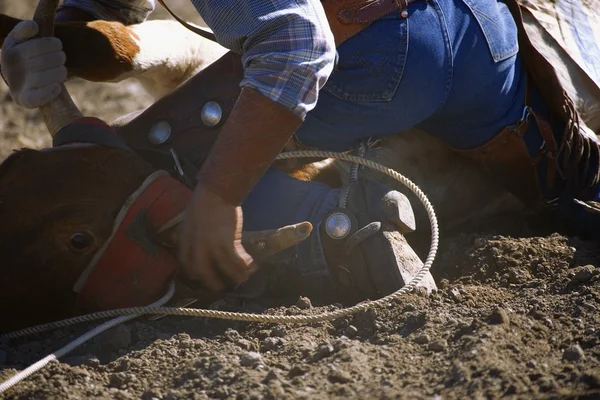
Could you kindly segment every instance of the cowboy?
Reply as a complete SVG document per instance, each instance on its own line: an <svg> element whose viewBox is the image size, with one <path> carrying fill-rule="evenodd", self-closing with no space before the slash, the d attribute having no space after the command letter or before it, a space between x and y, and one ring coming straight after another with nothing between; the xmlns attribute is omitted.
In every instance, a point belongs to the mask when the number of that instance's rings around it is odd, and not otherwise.
<svg viewBox="0 0 600 400"><path fill-rule="evenodd" d="M385 294L402 286L392 240L377 223L392 221L379 205L390 190L368 179L360 179L340 189L297 180L270 166L289 139L300 145L334 151L349 151L368 142L414 127L424 130L488 169L525 202L550 208L556 217L569 222L575 233L597 235L597 215L589 212L588 202L599 200L599 143L583 134L567 101L562 108L528 73L514 15L505 2L493 0L464 0L364 1L380 11L370 24L338 46L319 0L197 0L192 2L222 46L242 55L244 70L242 92L199 174L194 198L188 209L179 256L186 274L216 291L245 281L256 267L239 243L242 221L247 230L269 229L307 219L319 228L306 243L301 244L285 261L310 285L316 275L330 280L332 266L342 266L357 278L366 275L373 281L356 283L366 295ZM66 78L61 42L54 38L34 39L38 28L30 20L15 27L4 44L1 68L16 103L35 109L58 95L58 84ZM57 21L105 19L129 24L144 21L154 9L154 0L66 0L58 12Z"/></svg>

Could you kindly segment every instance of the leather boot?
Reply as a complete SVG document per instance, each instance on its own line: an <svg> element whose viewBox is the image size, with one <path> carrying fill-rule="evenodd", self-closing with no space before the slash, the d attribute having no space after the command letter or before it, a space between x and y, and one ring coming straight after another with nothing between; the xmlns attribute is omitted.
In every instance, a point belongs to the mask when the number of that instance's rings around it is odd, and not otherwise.
<svg viewBox="0 0 600 400"><path fill-rule="evenodd" d="M406 196L372 179L361 179L349 183L342 188L339 207L331 211L324 219L319 228L322 247L330 271L335 282L354 295L354 300L377 299L390 294L403 287L413 279L422 268L423 263L407 242L404 236L416 230L414 213ZM430 292L437 289L435 281L428 272L418 285Z"/></svg>
<svg viewBox="0 0 600 400"><path fill-rule="evenodd" d="M329 304L339 302L349 305L368 299L377 299L396 291L412 280L424 264L407 242L405 236L416 229L414 214L407 196L371 179L355 180L341 188L337 207L331 210L318 222L314 224L313 239L308 256L305 249L296 246L271 257L268 264L262 266L248 281L228 296L240 299L255 299L261 296L268 299L293 298L300 295L307 296L314 302ZM428 272L418 285L430 292L436 288L436 283ZM302 268L301 260L314 260L323 258L324 268Z"/></svg>

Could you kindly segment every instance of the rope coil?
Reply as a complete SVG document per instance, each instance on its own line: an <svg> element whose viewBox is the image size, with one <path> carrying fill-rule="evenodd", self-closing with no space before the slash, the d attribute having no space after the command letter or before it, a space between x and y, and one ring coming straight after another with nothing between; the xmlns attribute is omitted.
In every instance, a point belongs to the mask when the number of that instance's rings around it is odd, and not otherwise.
<svg viewBox="0 0 600 400"><path fill-rule="evenodd" d="M204 309L162 307L172 295L173 284L171 284L169 291L163 298L149 306L118 309L104 311L40 325L0 335L0 339L6 339L19 337L85 322L114 317L126 317L107 322L51 355L40 361L4 383L0 385L0 393L4 392L51 361L47 358L55 359L65 354L92 337L117 324L142 315L169 315L210 318L261 323L292 324L303 324L330 321L366 310L370 308L385 305L391 301L413 290L429 271L437 253L439 242L439 229L436 215L433 207L424 193L410 180L394 170L371 160L343 153L315 150L304 150L280 153L276 159L305 158L332 158L364 166L382 173L401 183L416 195L423 205L427 213L431 227L431 244L429 252L423 266L413 279L397 291L379 299L365 302L346 308L314 315L296 315L290 316L244 313ZM16 378L43 361L47 362L16 381ZM10 386L6 384L12 382Z"/></svg>

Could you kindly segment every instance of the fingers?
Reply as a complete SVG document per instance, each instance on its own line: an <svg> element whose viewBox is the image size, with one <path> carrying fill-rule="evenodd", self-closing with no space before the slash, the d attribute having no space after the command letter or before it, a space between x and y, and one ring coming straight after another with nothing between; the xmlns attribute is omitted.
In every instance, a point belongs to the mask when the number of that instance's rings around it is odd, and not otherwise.
<svg viewBox="0 0 600 400"><path fill-rule="evenodd" d="M12 49L16 51L17 47L19 53L23 58L28 60L37 57L47 54L61 52L63 48L62 41L55 37L44 37L42 38L35 38L19 44Z"/></svg>
<svg viewBox="0 0 600 400"><path fill-rule="evenodd" d="M208 289L217 292L223 290L221 286L214 270L211 265L212 261L205 247L201 245L201 241L194 226L193 221L188 217L182 227L182 234L180 235L179 252L179 260L181 264L184 275L188 278L192 280L201 282Z"/></svg>
<svg viewBox="0 0 600 400"><path fill-rule="evenodd" d="M25 20L20 22L10 31L5 40L3 48L6 49L11 47L15 45L26 41L34 37L39 32L39 28L36 22L32 20Z"/></svg>
<svg viewBox="0 0 600 400"><path fill-rule="evenodd" d="M220 246L215 248L215 263L222 281L225 286L229 288L235 288L246 281L256 269L255 265L251 256L247 253L239 242L234 242L233 245L225 246Z"/></svg>
<svg viewBox="0 0 600 400"><path fill-rule="evenodd" d="M45 54L27 60L26 65L26 69L33 71L41 71L47 69L51 69L57 67L64 67L66 60L66 54L62 51ZM66 75L66 68L64 72Z"/></svg>
<svg viewBox="0 0 600 400"><path fill-rule="evenodd" d="M238 286L247 280L256 269L255 263L253 262L252 257L247 254L240 243L229 242L229 245L222 243L217 243L204 241L204 243L199 242L193 243L189 242L190 235L183 235L186 239L182 239L180 246L180 259L184 273L189 279L201 282L208 289L215 292L221 292L227 289L232 289Z"/></svg>
<svg viewBox="0 0 600 400"><path fill-rule="evenodd" d="M28 75L26 84L28 88L32 89L43 88L50 85L54 84L61 83L66 79L67 75L67 69L63 66L59 66L52 68L39 71L35 71Z"/></svg>

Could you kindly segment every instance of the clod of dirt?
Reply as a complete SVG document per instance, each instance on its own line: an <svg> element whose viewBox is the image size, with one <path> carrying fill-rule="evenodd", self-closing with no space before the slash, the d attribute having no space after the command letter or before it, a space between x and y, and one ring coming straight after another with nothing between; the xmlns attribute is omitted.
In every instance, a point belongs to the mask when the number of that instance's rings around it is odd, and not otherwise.
<svg viewBox="0 0 600 400"><path fill-rule="evenodd" d="M233 343L237 342L238 341L242 338L238 331L229 328L224 332L223 336L225 339Z"/></svg>
<svg viewBox="0 0 600 400"><path fill-rule="evenodd" d="M345 328L344 333L347 337L352 338L356 336L358 332L358 330L355 326L351 325L349 325Z"/></svg>
<svg viewBox="0 0 600 400"><path fill-rule="evenodd" d="M91 367L98 366L100 362L96 356L92 354L86 354L78 356L70 357L63 362L74 367L79 366L89 366ZM0 364L2 364L1 361L0 359Z"/></svg>
<svg viewBox="0 0 600 400"><path fill-rule="evenodd" d="M271 330L270 335L274 337L278 337L282 338L285 337L287 332L284 326L280 325L279 325L277 326L276 326Z"/></svg>
<svg viewBox="0 0 600 400"><path fill-rule="evenodd" d="M563 353L563 360L570 361L577 361L581 360L585 358L585 354L582 348L578 345L574 345L565 349Z"/></svg>
<svg viewBox="0 0 600 400"><path fill-rule="evenodd" d="M450 295L452 298L456 303L460 303L462 300L462 296L460 292L457 288L454 288L450 290Z"/></svg>
<svg viewBox="0 0 600 400"><path fill-rule="evenodd" d="M461 383L469 381L471 377L471 373L467 367L462 363L456 360L453 364L451 371L451 378L452 382L457 383Z"/></svg>
<svg viewBox="0 0 600 400"><path fill-rule="evenodd" d="M332 371L331 371L328 377L329 381L333 383L346 383L353 382L354 380L350 374L348 372L337 369L336 369Z"/></svg>
<svg viewBox="0 0 600 400"><path fill-rule="evenodd" d="M315 359L319 360L327 357L334 353L335 349L333 348L335 347L330 344L326 343L327 344L322 344L318 349L316 354L315 355Z"/></svg>
<svg viewBox="0 0 600 400"><path fill-rule="evenodd" d="M280 379L276 371L271 369L263 380L262 383L268 383L272 381L280 380Z"/></svg>
<svg viewBox="0 0 600 400"><path fill-rule="evenodd" d="M261 357L260 353L254 352L248 352L241 356L240 360L240 364L243 366L251 366L257 364L262 361L262 357Z"/></svg>
<svg viewBox="0 0 600 400"><path fill-rule="evenodd" d="M496 308L490 315L488 318L488 322L491 324L500 324L509 325L510 320L506 311L500 308Z"/></svg>
<svg viewBox="0 0 600 400"><path fill-rule="evenodd" d="M594 270L595 270L594 266L590 265L586 265L578 268L574 270L575 274L570 280L569 285L572 286L588 282L594 275Z"/></svg>
<svg viewBox="0 0 600 400"><path fill-rule="evenodd" d="M439 339L432 342L428 344L428 349L435 352L441 352L448 348L448 342L444 339Z"/></svg>
<svg viewBox="0 0 600 400"><path fill-rule="evenodd" d="M509 279L510 283L517 284L523 284L529 282L532 278L532 277L528 270L515 268L516 269L511 269L509 272Z"/></svg>
<svg viewBox="0 0 600 400"><path fill-rule="evenodd" d="M430 342L430 336L426 334L421 334L415 338L415 342L418 344L426 344Z"/></svg>
<svg viewBox="0 0 600 400"><path fill-rule="evenodd" d="M300 297L296 303L296 306L301 309L303 309L303 310L312 308L312 304L310 299L306 297Z"/></svg>
<svg viewBox="0 0 600 400"><path fill-rule="evenodd" d="M587 384L592 388L596 389L600 389L600 370L596 371L589 371L585 373L581 376L581 381Z"/></svg>
<svg viewBox="0 0 600 400"><path fill-rule="evenodd" d="M262 352L266 352L272 350L282 343L280 338L270 337L268 337L263 340L261 344L261 350Z"/></svg>
<svg viewBox="0 0 600 400"><path fill-rule="evenodd" d="M123 388L125 385L130 379L130 377L124 373L120 372L119 373L115 373L111 375L110 374L109 382L109 386L116 388Z"/></svg>
<svg viewBox="0 0 600 400"><path fill-rule="evenodd" d="M289 370L288 374L288 378L291 379L305 374L310 370L306 367L301 365L295 365Z"/></svg>

